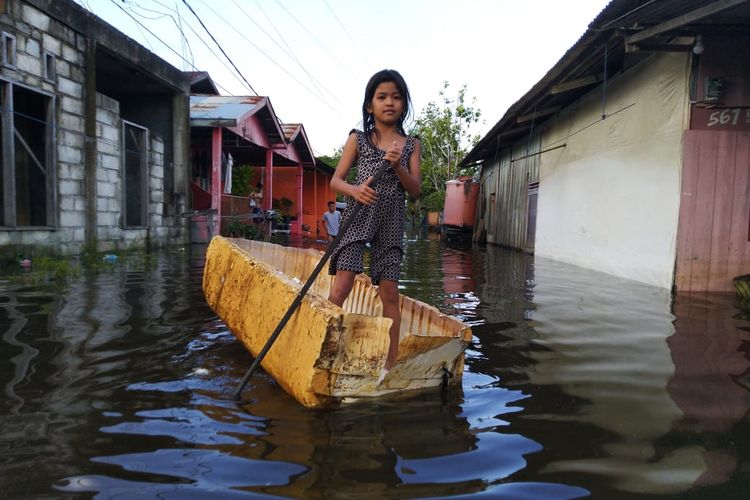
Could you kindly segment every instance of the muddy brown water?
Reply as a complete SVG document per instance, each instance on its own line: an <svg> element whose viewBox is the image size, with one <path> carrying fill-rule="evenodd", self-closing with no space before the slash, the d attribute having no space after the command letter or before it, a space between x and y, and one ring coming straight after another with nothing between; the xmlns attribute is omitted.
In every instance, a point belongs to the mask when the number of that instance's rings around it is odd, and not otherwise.
<svg viewBox="0 0 750 500"><path fill-rule="evenodd" d="M377 400L333 410L305 410L263 373L254 376L239 405L231 397L251 359L204 302L200 286L204 248L168 249L142 258L124 258L100 271L56 281L30 281L7 275L0 278L0 494L2 498L229 498L239 497L350 498L476 497L493 498L748 498L750 489L750 315L731 294L680 295L588 270L493 247L449 246L430 238L408 241L402 283L403 292L472 324L475 338L467 353L466 370L460 390Z"/></svg>

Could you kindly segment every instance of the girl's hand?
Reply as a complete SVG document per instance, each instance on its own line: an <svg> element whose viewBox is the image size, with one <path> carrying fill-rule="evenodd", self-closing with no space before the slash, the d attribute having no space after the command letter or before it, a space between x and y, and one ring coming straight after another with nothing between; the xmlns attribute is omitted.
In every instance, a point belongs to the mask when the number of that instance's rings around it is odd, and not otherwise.
<svg viewBox="0 0 750 500"><path fill-rule="evenodd" d="M353 186L353 191L352 189L351 195L356 201L365 205L372 205L376 202L377 198L377 193L370 185L374 179L371 175L364 183L359 185Z"/></svg>
<svg viewBox="0 0 750 500"><path fill-rule="evenodd" d="M385 152L384 159L390 163L391 167L395 170L400 169L400 162L402 153L402 149L398 145L396 141L393 141L392 146Z"/></svg>

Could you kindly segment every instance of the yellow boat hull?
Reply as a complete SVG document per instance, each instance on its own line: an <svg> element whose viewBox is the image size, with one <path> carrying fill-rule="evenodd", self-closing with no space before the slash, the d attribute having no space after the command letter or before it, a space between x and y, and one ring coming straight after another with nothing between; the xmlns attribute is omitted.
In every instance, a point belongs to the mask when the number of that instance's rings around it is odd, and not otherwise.
<svg viewBox="0 0 750 500"><path fill-rule="evenodd" d="M338 405L342 400L377 396L396 392L436 387L443 383L446 370L451 373L450 384L460 383L464 360L464 351L472 339L471 328L456 319L442 314L434 307L401 295L401 329L397 362L388 372L383 371L389 343L390 319L382 317L382 304L377 295L377 289L365 275L358 276L353 290L342 308L326 300L332 279L324 268L260 365L297 401L307 407L325 407ZM209 305L254 357L259 353L322 256L318 250L287 247L264 242L216 236L212 239L207 252L203 281L204 294Z"/></svg>

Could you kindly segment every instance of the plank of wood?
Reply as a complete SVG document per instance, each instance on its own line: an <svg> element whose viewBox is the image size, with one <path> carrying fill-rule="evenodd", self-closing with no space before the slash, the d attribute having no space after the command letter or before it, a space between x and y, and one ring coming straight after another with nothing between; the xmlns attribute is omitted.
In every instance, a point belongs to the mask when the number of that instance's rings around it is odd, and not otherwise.
<svg viewBox="0 0 750 500"><path fill-rule="evenodd" d="M750 130L745 132L735 133L737 138L734 159L735 166L733 184L733 210L731 216L731 231L729 237L730 241L727 266L727 276L730 281L736 276L750 273Z"/></svg>
<svg viewBox="0 0 750 500"><path fill-rule="evenodd" d="M707 290L710 270L712 225L714 220L714 196L716 183L718 151L718 141L715 134L703 134L698 155L698 174L696 198L696 211L693 220L695 227L693 241L691 280L691 290Z"/></svg>
<svg viewBox="0 0 750 500"><path fill-rule="evenodd" d="M707 5L699 8L649 28L643 30L625 39L625 44L634 44L652 37L669 31L684 25L695 22L714 14L730 8L747 2L749 0L719 0Z"/></svg>
<svg viewBox="0 0 750 500"><path fill-rule="evenodd" d="M707 291L714 291L727 292L732 290L731 280L727 280L727 266L728 262L733 204L733 188L735 168L736 135L731 132L727 133L717 132L717 138L718 143L714 195L714 205L711 238L711 248Z"/></svg>
<svg viewBox="0 0 750 500"><path fill-rule="evenodd" d="M694 131L686 130L683 136L683 160L677 243L677 258L675 282L677 291L687 291L691 289L690 282L692 270L692 263L693 241L695 230L693 221L695 217L697 193L698 167L698 159L700 148L700 134Z"/></svg>

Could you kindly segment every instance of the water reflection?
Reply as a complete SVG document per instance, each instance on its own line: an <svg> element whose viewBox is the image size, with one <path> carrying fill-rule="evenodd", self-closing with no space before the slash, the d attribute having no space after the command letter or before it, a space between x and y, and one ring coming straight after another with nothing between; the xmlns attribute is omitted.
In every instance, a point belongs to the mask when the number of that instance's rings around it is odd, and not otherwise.
<svg viewBox="0 0 750 500"><path fill-rule="evenodd" d="M668 291L560 265L538 258L535 264L534 311L532 315L537 345L544 348L531 353L534 369L528 372L530 384L544 386L556 386L575 402L570 415L561 416L558 412L525 414L524 418L574 421L583 428L591 428L607 439L600 443L589 442L590 454L578 458L569 452L547 463L541 470L558 473L574 473L583 471L600 475L616 489L629 492L662 493L683 491L689 487L700 465L698 450L683 448L663 456L657 455L653 442L667 432L681 413L664 389L674 370L666 340L674 331L669 310L670 297Z"/></svg>
<svg viewBox="0 0 750 500"><path fill-rule="evenodd" d="M670 395L682 412L680 420L675 424L673 435L688 434L701 434L700 445L703 470L695 481L696 485L720 485L730 480L735 472L743 466L739 459L747 460L748 448L728 437L740 422L747 428L750 402L750 311L738 312L730 316L726 313L735 309L735 299L732 295L712 294L680 294L674 302L676 332L667 340L675 367L674 373L667 386Z"/></svg>
<svg viewBox="0 0 750 500"><path fill-rule="evenodd" d="M738 310L733 295L670 296L666 291L515 252L474 246L446 246L433 239L408 240L402 291L472 323L475 339L468 353L463 387L455 393L426 392L413 397L383 399L325 412L302 409L264 373L254 377L241 405L230 399L251 358L205 304L200 287L203 254L200 248L127 260L98 275L73 277L61 287L0 281L0 375L6 396L0 404L0 489L7 497L41 497L71 494L134 497L219 497L279 495L296 498L395 498L418 497L554 498L740 498L750 485L748 313Z"/></svg>
<svg viewBox="0 0 750 500"><path fill-rule="evenodd" d="M747 383L748 363L745 319L730 319L736 313L734 296L709 294L712 307L695 303L695 298L678 296L671 314L671 297L667 291L538 258L507 253L501 259L488 257L485 281L478 284L482 303L478 309L487 322L475 328L484 356L471 361L471 370L497 374L503 385L517 388L531 396L518 403L525 409L508 417L515 429L545 446L531 461L520 477L547 477L563 481L579 478L576 483L592 491L620 494L682 494L697 486L722 485L741 469L735 450L715 451L707 441L685 438L686 433L709 430L732 433L738 423L747 429L748 390ZM528 284L526 305L520 299L524 281ZM724 485L724 493L735 490L733 485Z"/></svg>

